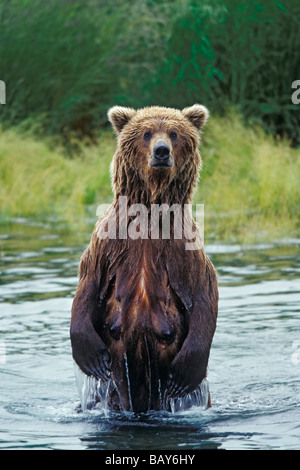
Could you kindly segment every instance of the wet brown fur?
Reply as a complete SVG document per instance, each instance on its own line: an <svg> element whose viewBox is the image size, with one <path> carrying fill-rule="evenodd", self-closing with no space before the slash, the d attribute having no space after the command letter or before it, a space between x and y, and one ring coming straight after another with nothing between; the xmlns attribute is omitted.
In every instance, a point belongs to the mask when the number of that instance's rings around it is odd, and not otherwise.
<svg viewBox="0 0 300 470"><path fill-rule="evenodd" d="M89 245L81 259L79 271L79 282L72 308L71 333L73 357L84 373L106 380L111 376L110 402L111 408L143 411L150 409L162 409L164 396L182 396L196 389L206 375L209 352L216 325L218 302L218 295L216 273L201 244L197 250L187 251L185 238L178 240L172 236L174 228L171 223L171 240L150 239L150 218L148 227L149 235L147 239L101 239L100 234L106 227L114 209L119 214L118 197L127 196L129 205L142 202L150 211L150 204L186 204L191 202L197 183L201 159L198 149L201 129L207 118L207 109L198 105L181 111L168 108L152 107L136 111L128 108L114 107L109 112L109 117L118 136L118 144L111 168L114 196L111 208L97 223ZM171 148L170 156L174 165L166 170L158 170L150 166L154 143L163 138ZM145 142L145 132L151 132L151 139ZM172 133L176 132L178 138L171 140Z"/></svg>

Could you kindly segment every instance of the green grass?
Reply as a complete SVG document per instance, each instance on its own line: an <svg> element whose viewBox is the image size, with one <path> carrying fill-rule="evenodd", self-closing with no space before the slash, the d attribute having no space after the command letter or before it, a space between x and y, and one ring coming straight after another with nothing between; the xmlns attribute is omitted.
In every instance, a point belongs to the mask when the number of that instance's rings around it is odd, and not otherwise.
<svg viewBox="0 0 300 470"><path fill-rule="evenodd" d="M237 114L230 112L226 117L211 119L203 138L202 156L204 161L200 184L195 199L205 203L205 225L208 229L208 234L214 232L218 239L249 241L257 239L265 240L284 237L299 236L300 225L299 220L300 195L299 188L300 166L300 150L292 149L287 142L279 139L275 140L260 128L246 126Z"/></svg>
<svg viewBox="0 0 300 470"><path fill-rule="evenodd" d="M299 188L300 164L300 150L293 149L284 141L275 141L260 129L247 127L236 113L229 112L225 118L211 117L203 135L202 147L203 167L201 179L194 201L205 205L205 242L213 239L246 242L299 236L300 227L299 220L300 195ZM110 163L115 150L116 141L112 131L101 132L96 145L81 145L79 154L70 158L62 148L50 146L48 140L37 140L29 135L20 134L16 129L0 131L1 148L0 153L0 213L3 220L19 216L64 222L73 230L85 223L87 218L96 221L96 209L99 204L110 202L112 198L110 175Z"/></svg>
<svg viewBox="0 0 300 470"><path fill-rule="evenodd" d="M52 218L71 224L79 223L83 216L89 213L89 207L98 200L107 203L111 198L111 190L109 169L110 161L114 151L114 140L111 133L103 133L99 140L99 146L82 146L80 154L73 158L68 157L61 147L54 149L49 146L47 141L38 141L31 137L22 135L11 129L0 133L1 144L0 159L1 178L0 183L0 211L3 219L16 216L35 217L42 219Z"/></svg>

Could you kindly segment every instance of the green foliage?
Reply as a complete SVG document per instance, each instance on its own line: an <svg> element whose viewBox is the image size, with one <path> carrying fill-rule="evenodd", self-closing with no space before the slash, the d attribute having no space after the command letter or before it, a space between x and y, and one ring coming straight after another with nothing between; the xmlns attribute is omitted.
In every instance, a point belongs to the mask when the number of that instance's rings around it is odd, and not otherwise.
<svg viewBox="0 0 300 470"><path fill-rule="evenodd" d="M7 87L7 105L1 109L3 123L14 123L26 120L29 125L39 120L39 130L46 132L68 134L72 129L86 135L91 135L95 127L104 123L107 107L114 102L114 96L120 85L120 78L118 72L120 52L120 43L116 40L124 15L124 7L116 10L102 2L90 1L85 2L73 1L50 0L46 2L39 0L14 0L1 2L0 9L1 26L0 35L0 75L5 80Z"/></svg>
<svg viewBox="0 0 300 470"><path fill-rule="evenodd" d="M234 105L246 118L263 125L265 129L273 134L286 135L295 145L300 143L299 125L300 121L300 111L291 101L291 83L300 76L300 63L299 59L300 43L300 3L296 0L278 2L274 0L215 0L208 2L197 0L187 0L175 15L168 42L163 66L155 76L156 85L153 92L154 100L177 107L184 106L188 103L203 102L215 112L222 112L230 105Z"/></svg>
<svg viewBox="0 0 300 470"><path fill-rule="evenodd" d="M0 4L0 77L7 85L7 104L0 107L0 119L5 126L22 122L25 127L33 127L36 132L62 134L67 145L72 134L94 137L106 121L106 111L113 103L139 107L153 103L181 108L199 101L208 106L213 113L221 113L232 104L249 120L260 123L272 134L286 135L294 145L300 143L299 131L300 117L299 108L291 103L291 83L300 77L300 33L300 4L298 0L155 0L114 1L110 3L103 0L47 0L3 0Z"/></svg>

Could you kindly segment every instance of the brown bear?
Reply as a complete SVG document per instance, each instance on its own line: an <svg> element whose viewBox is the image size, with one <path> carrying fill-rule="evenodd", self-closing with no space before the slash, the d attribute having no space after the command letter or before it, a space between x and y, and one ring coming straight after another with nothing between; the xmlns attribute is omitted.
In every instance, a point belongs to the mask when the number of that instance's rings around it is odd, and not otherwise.
<svg viewBox="0 0 300 470"><path fill-rule="evenodd" d="M185 207L190 204L197 184L201 160L199 152L200 132L208 117L207 108L198 104L181 110L154 106L138 110L116 106L109 110L108 117L118 137L118 146L111 166L114 200L108 211L98 220L89 245L82 256L79 269L79 284L73 301L70 333L74 360L82 371L106 384L109 407L118 410L140 411L169 409L170 400L185 397L198 389L206 374L211 345L216 326L218 306L218 290L216 273L202 246L197 227L190 213L196 249L186 250L187 235L175 236L175 213L169 215L169 237L163 237L161 212L156 225L152 223L152 207ZM141 223L140 212L131 211L136 204L144 206L147 219ZM135 236L129 236L124 231L131 223L136 228ZM119 221L110 232L109 227L113 220Z"/></svg>

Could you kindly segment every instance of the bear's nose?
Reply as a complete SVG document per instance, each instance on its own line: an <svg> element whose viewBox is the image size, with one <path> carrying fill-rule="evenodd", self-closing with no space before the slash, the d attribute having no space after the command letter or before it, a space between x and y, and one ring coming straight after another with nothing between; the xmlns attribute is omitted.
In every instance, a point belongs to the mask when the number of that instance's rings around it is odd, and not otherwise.
<svg viewBox="0 0 300 470"><path fill-rule="evenodd" d="M170 147L165 144L158 144L154 149L154 157L159 160L162 161L168 159L170 156Z"/></svg>

